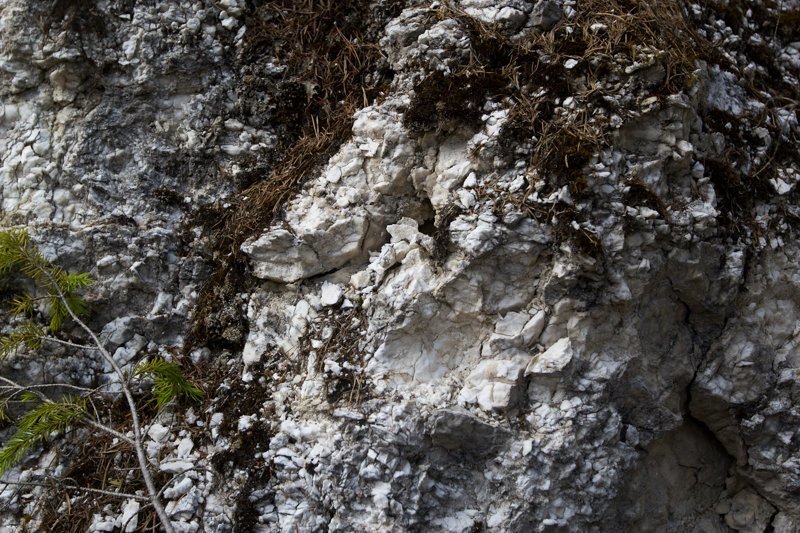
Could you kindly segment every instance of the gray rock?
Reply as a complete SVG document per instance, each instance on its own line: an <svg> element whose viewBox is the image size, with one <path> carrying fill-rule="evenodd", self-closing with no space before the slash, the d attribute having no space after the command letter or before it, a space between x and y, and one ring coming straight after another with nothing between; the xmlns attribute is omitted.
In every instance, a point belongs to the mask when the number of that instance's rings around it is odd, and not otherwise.
<svg viewBox="0 0 800 533"><path fill-rule="evenodd" d="M294 141L297 125L285 123L329 89L284 62L290 48L257 41L275 20L268 6L242 0L143 2L41 2L6 0L0 8L0 217L4 227L28 227L48 257L72 271L91 271L89 323L123 364L144 353L171 353L207 386L203 408L177 403L147 423L147 452L161 473L182 476L167 493L178 531L227 531L249 527L272 531L619 531L797 531L798 522L800 266L796 231L798 119L791 90L800 75L800 56L786 31L766 32L720 17L716 4L700 2L681 13L692 31L714 43L715 57L674 66L675 53L629 39L630 47L580 60L558 41L581 36L601 46L629 14L584 13L586 2L507 0L413 3L373 0L363 12L354 8L325 42L376 43L385 58L379 72L359 72L352 83L379 83L347 97L341 124L353 127L307 170L293 195L242 246L235 270L209 278L231 250L216 248L215 233L245 193L242 187L295 156L276 149ZM24 353L0 363L0 374L25 384L42 378L94 388L108 379L98 359L54 345L45 357ZM0 530L42 529L40 487L0 492ZM7 476L30 480L64 470L82 432L77 430L44 445ZM536 41L520 55L538 65L534 79L494 51ZM125 507L93 509L95 528L118 527ZM769 20L775 10L744 0L737 7ZM218 300L202 309L195 306L208 279ZM539 113L533 132L516 126L530 113ZM365 57L348 57L339 66L351 74ZM429 88L422 82L433 79L470 85ZM207 346L188 346L189 325L195 337L208 337ZM66 339L85 340L80 329L67 324ZM420 117L433 120L429 131L417 131ZM568 132L547 145L547 131Z"/></svg>
<svg viewBox="0 0 800 533"><path fill-rule="evenodd" d="M725 515L725 521L728 526L734 530L749 533L754 533L766 531L776 510L770 504L751 489L746 489L739 492L731 498L730 509Z"/></svg>
<svg viewBox="0 0 800 533"><path fill-rule="evenodd" d="M432 414L430 420L430 436L432 444L452 451L458 450L479 455L485 455L499 450L505 443L509 436L508 431L486 423L465 411L458 411L457 410L439 410Z"/></svg>
<svg viewBox="0 0 800 533"><path fill-rule="evenodd" d="M558 2L551 0L539 0L534 6L531 15L532 22L535 27L543 31L548 31L554 27L559 22L563 16L563 12Z"/></svg>

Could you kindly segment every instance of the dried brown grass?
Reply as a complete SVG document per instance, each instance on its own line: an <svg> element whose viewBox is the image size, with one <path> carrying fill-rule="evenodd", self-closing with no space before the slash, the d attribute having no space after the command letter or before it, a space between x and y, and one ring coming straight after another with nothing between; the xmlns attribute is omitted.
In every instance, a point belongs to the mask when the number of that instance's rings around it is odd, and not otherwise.
<svg viewBox="0 0 800 533"><path fill-rule="evenodd" d="M406 125L418 133L442 129L442 125L474 127L476 122L468 110L481 108L486 99L504 99L511 103L510 115L501 133L500 144L507 149L509 162L513 163L519 147L530 143L527 163L536 179L529 180L529 187L515 194L500 193L498 211L507 203L545 222L556 222L565 238L580 241L583 250L600 250L592 238L571 229L580 214L564 205L545 208L528 200L536 181L544 180L545 186L537 185L540 195L548 195L566 185L574 198L587 200L590 190L585 174L585 166L611 142L615 133L608 123L611 111L626 112L614 109L614 99L624 85L646 95L662 96L688 89L698 59L713 56L714 48L695 31L688 18L685 4L679 0L652 2L632 0L585 0L577 3L577 15L569 20L563 19L549 31L536 33L523 40L512 41L495 28L479 21L453 6L442 7L438 18L456 18L470 37L472 49L469 60L448 77L434 73L417 85ZM623 72L627 68L663 68L661 79L647 87L633 87L634 76ZM469 81L472 91L466 98L453 86ZM560 107L568 96L575 102L572 110ZM567 60L578 62L571 70L563 66ZM458 115L448 110L467 109L467 114Z"/></svg>
<svg viewBox="0 0 800 533"><path fill-rule="evenodd" d="M370 393L367 380L363 370L365 351L365 336L367 321L362 308L352 308L348 310L331 310L327 316L312 325L313 330L306 335L301 344L299 351L304 354L316 351L316 370L323 375L326 397L331 405L343 402L356 405L369 398ZM324 373L324 360L332 360L341 365L341 372L334 374ZM328 334L318 349L312 348L310 340L313 336L320 337L324 334Z"/></svg>
<svg viewBox="0 0 800 533"><path fill-rule="evenodd" d="M238 256L241 243L266 226L312 171L329 157L350 134L354 112L375 100L381 91L387 89L386 80L375 75L383 58L377 43L369 38L368 29L369 1L358 0L348 5L331 0L278 0L266 3L257 9L250 29L246 35L242 58L243 62L263 61L265 57L274 57L288 67L284 76L288 80L299 80L312 89L303 111L299 137L280 146L276 164L271 173L239 194L219 231L218 248L221 253Z"/></svg>
<svg viewBox="0 0 800 533"><path fill-rule="evenodd" d="M118 510L124 502L125 498L65 488L64 484L91 489L132 494L146 492L134 451L125 443L114 442L114 438L105 434L96 433L79 443L77 449L71 452L68 464L57 481L53 480L38 503L36 514L42 516L42 523L47 525L49 531L71 533L88 531L93 521L93 515L109 504ZM160 530L158 517L152 507L145 503L139 512L137 531L154 532ZM108 405L108 409L116 409L121 416L127 414L123 407ZM130 428L122 421L114 428L123 432ZM168 481L159 475L155 481L162 483Z"/></svg>
<svg viewBox="0 0 800 533"><path fill-rule="evenodd" d="M311 173L329 158L344 138L348 137L352 124L351 118L357 107L353 102L346 102L335 115L327 117L327 124L320 126L315 120L314 131L306 133L288 149L285 158L267 178L252 185L240 193L234 201L232 212L225 219L224 223L221 227L218 241L219 251L235 258L239 256L241 244L247 239L265 228L293 196L299 187Z"/></svg>
<svg viewBox="0 0 800 533"><path fill-rule="evenodd" d="M262 5L251 13L241 59L242 65L250 65L274 58L287 67L284 78L288 82L301 82L310 89L303 108L288 112L287 126L288 138L284 139L273 155L274 164L230 202L231 206L211 228L216 265L215 270L201 290L193 317L187 349L214 341L215 322L214 313L225 306L225 301L246 283L244 274L231 275L232 271L244 271L241 244L267 227L297 192L308 177L333 154L350 135L354 111L375 101L388 87L389 78L383 67L384 58L377 44L378 34L375 24L381 20L368 0L356 0L346 3L329 0L275 0ZM261 83L257 75L248 74L242 81L244 88ZM389 11L402 9L402 2L397 2Z"/></svg>
<svg viewBox="0 0 800 533"><path fill-rule="evenodd" d="M683 3L677 0L658 2L608 0L585 0L577 4L577 16L571 20L563 20L550 31L538 33L525 40L513 42L496 29L453 7L441 8L439 18L449 17L458 19L471 38L472 48L471 59L447 79L437 80L438 94L432 88L433 84L424 80L417 86L416 95L409 112L411 117L430 116L430 110L456 108L463 100L453 88L460 81L471 81L475 87L471 98L500 97L509 97L514 101L511 123L532 133L538 140L532 158L533 165L555 159L562 137L567 136L582 144L600 146L604 139L604 125L591 117L566 116L559 122L552 112L556 100L571 96L576 99L579 108L589 109L604 96L613 96L614 87L609 87L608 73L645 60L649 53L665 70L664 80L652 91L661 94L676 92L684 89L694 70L696 60L711 49L692 28L685 15ZM567 59L579 61L571 73L562 67ZM539 94L538 89L546 89L546 95ZM433 125L429 119L427 130Z"/></svg>
<svg viewBox="0 0 800 533"><path fill-rule="evenodd" d="M636 62L656 50L661 57L660 61L667 72L662 85L662 92L674 93L686 88L685 84L695 70L697 59L710 56L713 47L696 32L688 20L685 3L679 0L666 0L655 2L628 0L586 0L578 3L578 17L568 23L581 32L581 41L586 44L583 54L578 58L582 61L613 61ZM595 29L597 25L603 25L606 29Z"/></svg>

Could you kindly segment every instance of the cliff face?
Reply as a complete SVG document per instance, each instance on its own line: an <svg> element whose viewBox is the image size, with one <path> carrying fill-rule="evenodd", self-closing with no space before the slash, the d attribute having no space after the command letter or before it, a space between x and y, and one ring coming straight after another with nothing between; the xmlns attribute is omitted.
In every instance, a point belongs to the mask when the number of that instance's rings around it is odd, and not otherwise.
<svg viewBox="0 0 800 533"><path fill-rule="evenodd" d="M797 531L800 527L800 384L800 243L797 238L800 45L797 2L657 2L518 0L295 2L38 2L7 0L0 8L1 188L3 226L26 226L50 258L99 280L90 293L91 323L124 366L153 353L170 354L208 391L204 403L148 414L148 453L162 473L167 507L180 531L397 530L475 531ZM133 500L62 491L49 487L7 485L0 494L0 529L111 530L143 528L153 516ZM136 488L136 480L117 472L131 461L125 448L80 431L61 437L6 475L13 482L65 476L85 486ZM43 380L93 386L108 380L107 369L89 353L22 354L2 364L2 373L27 382Z"/></svg>

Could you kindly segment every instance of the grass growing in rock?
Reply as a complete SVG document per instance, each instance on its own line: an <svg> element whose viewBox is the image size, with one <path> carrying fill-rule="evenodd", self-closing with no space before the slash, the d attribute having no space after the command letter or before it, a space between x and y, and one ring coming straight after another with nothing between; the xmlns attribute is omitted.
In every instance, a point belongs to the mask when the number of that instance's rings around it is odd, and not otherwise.
<svg viewBox="0 0 800 533"><path fill-rule="evenodd" d="M271 57L287 68L278 84L285 88L279 95L289 101L278 100L275 119L288 130L276 156L273 170L242 192L225 222L218 245L221 250L238 256L241 243L256 232L264 229L312 170L322 164L349 137L353 114L358 108L374 101L387 87L392 76L383 63L383 57L377 44L379 23L387 16L398 11L396 6L383 17L372 11L370 1L362 0L345 4L328 0L306 0L302 2L282 0L263 4L251 13L241 58L243 92L259 94L270 86L255 65Z"/></svg>
<svg viewBox="0 0 800 533"><path fill-rule="evenodd" d="M328 317L319 325L314 333L325 337L320 348L316 350L317 364L317 371L321 373L324 381L326 397L331 406L341 402L357 404L369 398L369 387L363 370L365 353L363 344L367 325L366 317L360 307L343 311L331 311ZM306 346L304 352L311 347ZM332 362L335 368L330 368Z"/></svg>
<svg viewBox="0 0 800 533"><path fill-rule="evenodd" d="M449 73L431 72L419 81L404 120L410 131L419 135L461 126L474 130L480 123L483 103L491 99L510 102L510 114L499 139L510 165L519 157L519 147L530 146L522 156L534 174L527 187L514 194L503 194L497 210L508 203L545 223L559 222L557 236L595 254L602 251L585 232L573 227L587 222L586 212L563 204L549 209L528 200L538 180L537 192L542 198L566 186L574 199L591 205L594 199L584 169L603 150L613 145L616 132L608 117L616 113L624 121L643 97L661 98L692 88L698 61L740 69L711 42L709 32L682 0L655 2L612 0L588 0L577 3L575 17L521 40L514 40L447 4L431 14L439 19L456 18L470 37L472 49L469 60ZM267 228L310 175L326 161L350 135L354 110L375 101L389 86L391 77L377 43L384 23L402 9L402 2L372 4L365 0L345 5L324 0L278 1L262 3L248 12L244 47L238 61L240 77L237 108L241 121L267 121L281 134L282 144L264 156L252 158L239 175L245 187L226 208L213 208L201 222L212 242L213 270L200 293L193 315L187 350L196 344L241 349L247 329L239 294L252 283L239 248L244 241ZM744 221L738 209L773 196L767 180L776 176L778 167L797 164L797 155L782 149L780 141L753 176L740 173L745 154L732 153L737 180L715 168L709 173L721 192L722 222L732 238L746 237L752 232L753 220ZM750 24L738 16L749 4L734 1L729 9L716 12L716 1L702 5L710 20L720 17L747 33L770 28L782 39L791 38L791 12L778 13L776 6L765 5ZM756 76L751 92L768 89L774 102L796 96L796 89L785 86L774 67L774 54L771 49L764 72ZM626 200L630 205L652 207L667 221L669 208L633 177ZM736 136L710 116L703 116L708 131L721 131L735 146ZM266 68L272 60L287 67L276 73ZM762 122L779 139L774 122L766 116ZM752 48L742 48L743 54L760 56Z"/></svg>
<svg viewBox="0 0 800 533"><path fill-rule="evenodd" d="M503 127L500 142L511 164L516 156L513 151L529 143L526 163L546 182L541 195L548 195L566 185L575 199L589 199L591 192L584 176L584 168L600 151L612 144L613 130L608 121L610 113L620 111L614 101L622 89L637 90L635 76L619 76L626 70L653 69L653 82L644 89L646 94L662 95L677 92L686 87L699 55L709 47L692 29L679 1L651 3L608 0L589 0L578 4L576 18L561 21L548 31L542 31L514 42L494 27L487 25L452 7L441 8L439 18L456 18L470 37L472 48L469 61L447 76L439 72L432 73L418 83L405 123L410 130L417 133L459 126L476 129L484 101L502 99L510 103L509 119ZM506 195L503 203L510 202L543 222L552 223L558 213L558 235L596 254L602 249L585 231L573 231L572 221L583 222L581 212L566 206L546 210L525 200L532 191L532 183L518 195ZM564 106L567 97L573 102L570 108ZM692 41L697 46L685 46Z"/></svg>
<svg viewBox="0 0 800 533"><path fill-rule="evenodd" d="M785 41L795 35L788 25L795 15L771 1L755 7L745 1L704 3L699 17L683 0L655 2L612 0L586 0L577 3L575 17L563 19L550 29L516 40L448 4L439 10L438 18L456 18L471 39L470 59L448 75L434 71L418 82L404 125L417 134L459 127L476 130L485 101L503 101L510 110L499 141L510 165L522 156L534 176L518 194L500 193L495 209L500 214L507 203L544 223L554 225L557 239L595 256L603 252L594 236L576 227L587 221L587 212L559 202L553 209L528 200L536 181L539 197L546 197L566 186L574 200L591 206L594 200L585 167L616 142L616 127L608 118L617 113L621 123L634 116L642 99L654 97L661 102L667 95L690 91L697 80L696 68L703 62L742 74L744 67L720 51L707 22L722 18L743 33L737 49L746 61L755 60L760 66L748 89L753 98L766 104L766 111L754 124L738 116L730 128L713 110L702 116L706 132L722 132L730 149L728 156L708 162L709 176L719 192L722 230L728 237L753 242L756 234L755 205L777 198L769 180L778 176L779 168L800 168L797 150L786 150L794 143L779 131L773 107L797 100L797 88L786 83L776 63L776 43L759 45L745 44L756 31ZM634 176L628 176L626 205L650 207L669 223L669 206ZM758 146L751 132L757 127L767 128L775 141L766 157L748 172L752 157L743 146ZM755 9L752 22L744 16L748 9ZM793 217L791 208L783 207L786 220ZM530 148L521 156L519 148L526 145ZM781 205L789 206L791 193Z"/></svg>
<svg viewBox="0 0 800 533"><path fill-rule="evenodd" d="M106 491L119 491L129 493L147 490L139 476L129 474L134 473L137 467L134 455L127 452L122 443L115 443L113 438L102 434L95 434L83 439L76 445L70 448L60 446L56 448L58 452L70 456L70 461L63 473L62 480L85 488ZM97 493L87 492L75 494L71 491L66 491L56 479L50 480L43 497L39 499L36 513L43 517L42 522L49 525L51 530L68 533L77 533L89 530L93 522L93 515L108 505L118 506L120 501L117 497ZM137 531L159 531L159 522L156 513L151 509L143 509L139 512ZM163 474L157 474L154 479L161 487L169 481L169 477ZM122 411L125 406L110 406L106 408ZM117 429L124 429L124 425L120 424Z"/></svg>
<svg viewBox="0 0 800 533"><path fill-rule="evenodd" d="M281 132L282 142L266 159L252 161L246 172L250 184L233 199L230 208L220 211L221 219L213 217L207 227L212 236L215 270L202 289L195 309L189 344L201 345L218 343L226 325L242 318L217 317L217 310L230 307L230 296L248 283L247 277L240 274L245 265L239 248L244 241L266 228L316 168L322 165L350 135L354 111L373 102L388 88L392 75L377 44L384 23L401 11L404 2L372 2L365 0L344 3L327 0L278 0L261 4L249 10L244 45L238 64L240 75L238 107L243 121L268 115L270 124ZM269 72L265 67L272 59L287 67L280 73ZM240 335L238 342L223 341L223 345L234 347L243 340ZM272 107L262 108L266 101L274 101Z"/></svg>
<svg viewBox="0 0 800 533"><path fill-rule="evenodd" d="M98 355L111 372L109 381L94 388L44 380L23 384L0 375L0 407L14 405L13 422L16 430L0 446L0 476L27 459L37 446L53 437L81 428L89 429L116 440L125 446L127 454L136 466L123 474L141 478L148 496L84 486L45 471L44 481L6 480L3 484L23 486L57 486L67 491L143 500L153 507L161 527L168 533L174 531L161 500L161 492L155 483L143 444L142 413L150 406L159 411L178 398L198 401L204 392L185 378L179 365L158 356L139 361L134 369L124 370L95 332L83 321L89 309L81 294L94 282L87 273L69 272L47 259L24 229L0 231L0 282L10 281L29 290L17 294L8 302L11 330L0 336L0 362L31 352L46 351L55 346L68 349L84 357L91 353ZM150 388L150 400L142 404L134 393ZM114 403L117 407L116 417L110 417L110 410L102 408L104 403ZM61 332L65 325L73 326L77 339ZM103 475L120 472L109 463ZM119 389L115 394L105 389L110 385ZM0 418L10 418L6 412L0 412ZM126 423L119 430L120 418ZM65 495L68 507L71 500Z"/></svg>

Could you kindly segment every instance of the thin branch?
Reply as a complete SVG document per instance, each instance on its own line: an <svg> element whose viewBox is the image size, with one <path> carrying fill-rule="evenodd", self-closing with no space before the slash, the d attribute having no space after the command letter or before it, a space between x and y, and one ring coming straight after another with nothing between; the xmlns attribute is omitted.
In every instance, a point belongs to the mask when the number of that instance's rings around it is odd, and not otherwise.
<svg viewBox="0 0 800 533"><path fill-rule="evenodd" d="M96 351L99 349L95 347L83 345L48 336L42 336L41 339L45 341L51 342L74 348L86 350Z"/></svg>
<svg viewBox="0 0 800 533"><path fill-rule="evenodd" d="M158 493L159 498L167 488L180 476L192 471L204 472L208 473L210 472L213 474L212 470L208 468L200 466L195 466L188 468L184 469L174 474L169 481L164 484Z"/></svg>
<svg viewBox="0 0 800 533"><path fill-rule="evenodd" d="M38 384L21 386L19 385L10 385L0 386L0 389L21 389L28 390L50 388L66 388L88 393L89 394L97 392L100 388L92 389L69 384L53 383L49 383L45 384Z"/></svg>
<svg viewBox="0 0 800 533"><path fill-rule="evenodd" d="M21 385L7 378L0 376L0 380L8 384L5 386L0 386L0 389L9 389L21 392L27 391L36 394L43 402L50 403L56 403L40 392L35 389L49 387L56 387L61 385L55 384L47 384L28 386ZM105 425L94 420L87 415L83 418L83 422L90 426L100 430L118 438L135 447L136 442L123 434ZM90 392L94 392L98 389L89 389L76 386L64 385L67 387Z"/></svg>
<svg viewBox="0 0 800 533"><path fill-rule="evenodd" d="M58 283L46 269L37 265L37 269L49 280L73 321L81 327L91 338L101 355L111 366L118 378L129 407L132 421L134 438L133 444L136 452L141 472L150 496L151 502L164 528L167 533L174 533L174 529L164 508L158 496L158 491L153 480L142 442L141 426L138 413L132 393L126 381L126 376L122 369L105 347L92 329L87 326L76 314L72 309Z"/></svg>
<svg viewBox="0 0 800 533"><path fill-rule="evenodd" d="M119 432L111 428L88 417L84 418L85 423L93 427L109 434L135 447L136 445L135 440L134 440Z"/></svg>
<svg viewBox="0 0 800 533"><path fill-rule="evenodd" d="M0 375L0 381L6 383L9 388L22 392L28 391L36 395L44 401L50 401L49 398L39 391L34 389L30 389L11 380Z"/></svg>
<svg viewBox="0 0 800 533"><path fill-rule="evenodd" d="M51 488L56 485L65 490L74 490L103 495L123 498L128 499L135 499L140 501L151 502L149 497L126 493L121 493L67 484L53 478L51 483L24 481L4 481L0 483L3 485L40 487Z"/></svg>

